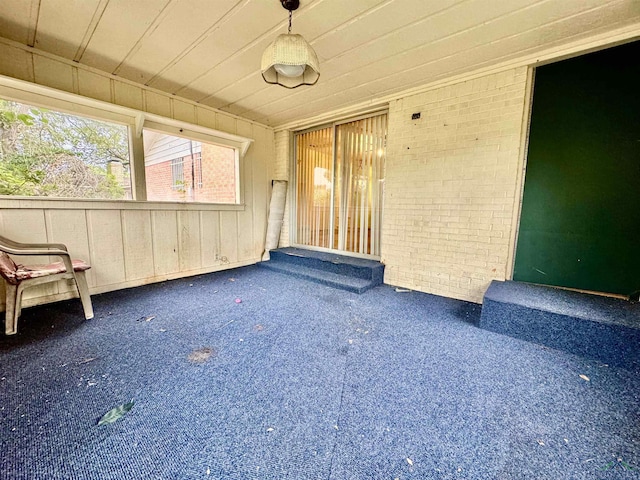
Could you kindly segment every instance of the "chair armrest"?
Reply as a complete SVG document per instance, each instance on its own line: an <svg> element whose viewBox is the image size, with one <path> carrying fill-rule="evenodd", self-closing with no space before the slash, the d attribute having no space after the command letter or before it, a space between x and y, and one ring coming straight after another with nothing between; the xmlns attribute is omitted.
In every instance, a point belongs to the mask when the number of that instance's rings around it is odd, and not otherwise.
<svg viewBox="0 0 640 480"><path fill-rule="evenodd" d="M7 253L17 255L48 255L64 257L69 257L69 251L63 250L56 248L10 248L5 246L1 246L0 250L4 251Z"/></svg>
<svg viewBox="0 0 640 480"><path fill-rule="evenodd" d="M64 244L56 243L22 243L0 236L0 250L6 251L8 253L19 255L57 255L67 253L67 248Z"/></svg>
<svg viewBox="0 0 640 480"><path fill-rule="evenodd" d="M65 266L66 271L70 273L74 272L72 260L66 246L64 244L56 243L22 243L0 236L0 250L10 254L27 256L32 255L38 255L57 256L61 258Z"/></svg>
<svg viewBox="0 0 640 480"><path fill-rule="evenodd" d="M66 245L57 243L34 243L32 244L20 244L20 248L52 248L60 250L67 251L67 249Z"/></svg>

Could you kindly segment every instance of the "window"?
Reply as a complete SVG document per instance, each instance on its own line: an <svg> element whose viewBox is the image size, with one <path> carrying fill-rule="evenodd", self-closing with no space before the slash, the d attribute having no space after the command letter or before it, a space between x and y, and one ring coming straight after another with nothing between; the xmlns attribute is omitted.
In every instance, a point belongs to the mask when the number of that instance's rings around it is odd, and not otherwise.
<svg viewBox="0 0 640 480"><path fill-rule="evenodd" d="M129 168L130 161L128 127L123 125L88 118L7 100L0 99L0 195L70 198L131 199L132 195Z"/></svg>
<svg viewBox="0 0 640 480"><path fill-rule="evenodd" d="M171 159L171 188L174 190L182 190L184 187L184 162L182 158Z"/></svg>
<svg viewBox="0 0 640 480"><path fill-rule="evenodd" d="M251 139L89 98L11 78L0 76L0 196L23 196L83 199L191 202L240 204L240 161L251 144ZM160 151L164 143L175 151Z"/></svg>
<svg viewBox="0 0 640 480"><path fill-rule="evenodd" d="M147 200L154 201L204 202L213 203L228 203L233 204L239 202L238 155L237 149L164 133L147 129L143 129Z"/></svg>

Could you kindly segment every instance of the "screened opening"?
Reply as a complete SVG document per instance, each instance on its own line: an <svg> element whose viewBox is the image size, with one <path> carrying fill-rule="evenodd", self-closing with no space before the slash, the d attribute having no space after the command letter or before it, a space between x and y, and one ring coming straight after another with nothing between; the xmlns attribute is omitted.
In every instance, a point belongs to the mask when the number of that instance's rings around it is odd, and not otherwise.
<svg viewBox="0 0 640 480"><path fill-rule="evenodd" d="M129 135L127 126L88 118L7 100L0 99L0 195L72 198L115 199L131 199Z"/></svg>
<svg viewBox="0 0 640 480"><path fill-rule="evenodd" d="M239 157L237 149L172 135L148 129L143 130L147 201L158 201L198 202L232 204L239 203Z"/></svg>

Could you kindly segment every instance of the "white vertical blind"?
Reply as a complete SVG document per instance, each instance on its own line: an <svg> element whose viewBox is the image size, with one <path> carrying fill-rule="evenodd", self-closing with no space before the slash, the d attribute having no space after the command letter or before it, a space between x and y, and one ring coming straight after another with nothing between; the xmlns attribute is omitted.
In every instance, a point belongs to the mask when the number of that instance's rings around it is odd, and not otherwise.
<svg viewBox="0 0 640 480"><path fill-rule="evenodd" d="M382 208L387 119L387 113L296 135L297 216L296 243L310 246L328 248L368 255L380 256L380 231Z"/></svg>
<svg viewBox="0 0 640 480"><path fill-rule="evenodd" d="M332 248L330 230L330 222L331 200L333 184L332 178L333 156L333 127L329 127L296 135L296 165L297 187L297 214L296 243L312 246L327 248Z"/></svg>

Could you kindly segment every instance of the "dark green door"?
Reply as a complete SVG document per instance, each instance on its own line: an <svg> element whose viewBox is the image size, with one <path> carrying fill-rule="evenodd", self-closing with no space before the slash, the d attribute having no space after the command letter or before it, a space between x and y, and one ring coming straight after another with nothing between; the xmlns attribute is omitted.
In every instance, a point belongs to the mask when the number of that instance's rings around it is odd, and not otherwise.
<svg viewBox="0 0 640 480"><path fill-rule="evenodd" d="M628 295L640 288L640 65L640 42L629 44L538 68L536 72L524 194L516 254L514 280Z"/></svg>

